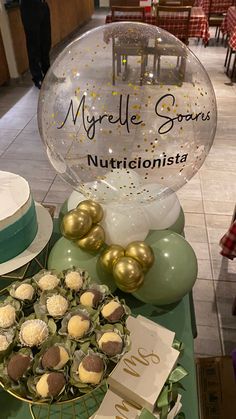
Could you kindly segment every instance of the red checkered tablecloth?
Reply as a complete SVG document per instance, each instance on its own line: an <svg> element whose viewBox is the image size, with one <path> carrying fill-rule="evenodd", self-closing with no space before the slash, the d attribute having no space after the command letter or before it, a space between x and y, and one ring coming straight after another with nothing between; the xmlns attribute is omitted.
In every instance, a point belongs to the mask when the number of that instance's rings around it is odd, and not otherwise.
<svg viewBox="0 0 236 419"><path fill-rule="evenodd" d="M236 50L236 7L234 6L233 6L228 9L227 14L223 22L221 27L221 31L225 34L227 34L229 38L228 41L229 46L234 50Z"/></svg>
<svg viewBox="0 0 236 419"><path fill-rule="evenodd" d="M204 43L207 43L210 37L209 32L209 27L207 18L201 7L192 7L190 20L189 31L189 37L203 38ZM183 26L181 26L181 22L183 18L182 15L175 12L171 18L172 20L175 19L176 26L179 32ZM156 25L156 17L149 13L145 13L145 23ZM122 21L130 20L130 13L125 14L124 12L120 12L120 14L116 13L121 22ZM163 14L162 17L162 23L161 27L168 31L169 24L170 18L170 14L166 19L166 25L163 21ZM134 19L140 21L140 13L132 13L132 20ZM106 23L111 23L111 14L106 16Z"/></svg>
<svg viewBox="0 0 236 419"><path fill-rule="evenodd" d="M236 256L236 220L231 226L228 231L222 238L220 241L220 245L222 248L221 252L220 253L224 256L230 259L234 259Z"/></svg>
<svg viewBox="0 0 236 419"><path fill-rule="evenodd" d="M219 14L226 13L229 7L233 5L234 0L212 0L212 4L211 11L213 13ZM210 0L196 0L195 3L195 5L202 7L202 8L207 16L208 16L210 7Z"/></svg>

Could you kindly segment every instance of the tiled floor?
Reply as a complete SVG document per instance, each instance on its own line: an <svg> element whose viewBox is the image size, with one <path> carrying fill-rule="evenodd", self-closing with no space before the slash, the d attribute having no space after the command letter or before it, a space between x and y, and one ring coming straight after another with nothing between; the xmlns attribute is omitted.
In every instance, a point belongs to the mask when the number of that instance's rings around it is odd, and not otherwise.
<svg viewBox="0 0 236 419"><path fill-rule="evenodd" d="M190 46L207 70L214 86L218 105L218 126L214 144L203 166L199 172L178 194L186 216L186 237L193 247L197 255L199 266L198 279L194 288L194 297L198 330L198 336L195 342L195 353L202 355L214 355L228 353L236 346L236 318L231 315L231 310L233 299L236 294L236 261L230 261L223 259L219 254L220 249L218 244L219 240L228 228L236 201L236 140L235 136L236 128L235 110L236 102L236 85L230 85L229 80L225 75L223 66L226 50L221 44L215 45L213 40L207 48L192 40ZM49 163L41 142L37 127L37 120L36 116L37 108L38 90L31 86L30 78L27 74L17 87L0 87L0 169L17 172L27 178L33 191L35 199L42 202L57 204L58 209L70 193L70 188L58 178ZM104 22L104 15L100 13L95 15L88 25L77 32L80 33Z"/></svg>

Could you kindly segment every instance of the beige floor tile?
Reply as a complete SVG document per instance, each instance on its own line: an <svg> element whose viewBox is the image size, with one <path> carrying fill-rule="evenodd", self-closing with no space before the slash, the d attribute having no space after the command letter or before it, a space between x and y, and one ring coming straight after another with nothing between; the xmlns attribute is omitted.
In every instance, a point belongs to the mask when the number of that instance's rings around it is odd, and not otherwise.
<svg viewBox="0 0 236 419"><path fill-rule="evenodd" d="M209 280L199 279L198 278L193 288L193 293L194 301L204 301L213 302L214 304L215 298L215 293L213 281Z"/></svg>
<svg viewBox="0 0 236 419"><path fill-rule="evenodd" d="M191 244L196 254L197 259L205 259L210 260L210 256L209 252L208 243L206 243L192 242Z"/></svg>
<svg viewBox="0 0 236 419"><path fill-rule="evenodd" d="M198 258L198 278L201 279L209 279L209 280L213 279L211 264L209 259L202 259Z"/></svg>
<svg viewBox="0 0 236 419"><path fill-rule="evenodd" d="M196 317L196 321L197 325L204 326L211 326L218 327L217 311L216 304L214 301L210 302L206 301L196 301L194 304Z"/></svg>
<svg viewBox="0 0 236 419"><path fill-rule="evenodd" d="M194 349L195 353L199 354L200 356L205 355L213 356L222 355L220 336L219 331L217 327L202 326L198 326L197 328L198 334L197 338L194 341Z"/></svg>
<svg viewBox="0 0 236 419"><path fill-rule="evenodd" d="M226 258L220 257L212 260L212 262L213 276L214 280L223 281L236 281L236 265L235 261L232 261Z"/></svg>
<svg viewBox="0 0 236 419"><path fill-rule="evenodd" d="M236 349L236 330L224 328L223 327L220 331L222 339L223 345L223 351L224 355L231 355L231 352Z"/></svg>
<svg viewBox="0 0 236 419"><path fill-rule="evenodd" d="M208 214L214 214L229 215L231 218L233 213L235 204L234 202L216 201L204 200L203 204L205 213Z"/></svg>
<svg viewBox="0 0 236 419"><path fill-rule="evenodd" d="M182 207L184 212L190 212L199 213L203 213L203 202L200 200L194 200L181 198L180 201L180 203Z"/></svg>

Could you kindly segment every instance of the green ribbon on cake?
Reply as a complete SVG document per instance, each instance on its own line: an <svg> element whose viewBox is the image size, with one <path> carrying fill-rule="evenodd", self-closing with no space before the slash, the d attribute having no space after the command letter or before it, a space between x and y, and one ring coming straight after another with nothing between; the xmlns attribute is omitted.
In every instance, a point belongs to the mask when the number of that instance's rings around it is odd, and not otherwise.
<svg viewBox="0 0 236 419"><path fill-rule="evenodd" d="M37 233L38 227L36 214L34 201L32 200L31 206L23 216L18 220L12 224L1 231L0 232L0 263L3 263L15 257L29 247L29 246L34 239Z"/></svg>

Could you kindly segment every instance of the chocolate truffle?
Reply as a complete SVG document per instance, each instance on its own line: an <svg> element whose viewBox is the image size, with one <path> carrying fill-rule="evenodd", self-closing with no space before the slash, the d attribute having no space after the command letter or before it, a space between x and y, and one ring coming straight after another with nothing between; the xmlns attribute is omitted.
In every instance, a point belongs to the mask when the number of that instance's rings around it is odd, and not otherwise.
<svg viewBox="0 0 236 419"><path fill-rule="evenodd" d="M38 285L42 291L51 290L55 288L56 288L60 281L59 280L55 275L49 274L45 274L45 275L41 277L38 281Z"/></svg>
<svg viewBox="0 0 236 419"><path fill-rule="evenodd" d="M29 284L21 284L20 286L16 288L14 297L20 300L32 300L34 293L34 288Z"/></svg>
<svg viewBox="0 0 236 419"><path fill-rule="evenodd" d="M83 284L83 280L80 275L79 272L73 271L71 272L70 272L66 275L65 280L66 286L70 289L75 291L79 291L81 288Z"/></svg>
<svg viewBox="0 0 236 419"><path fill-rule="evenodd" d="M58 294L54 294L56 295L53 295L47 299L46 305L48 313L53 317L63 316L66 312L68 308L68 301L62 296Z"/></svg>
<svg viewBox="0 0 236 419"><path fill-rule="evenodd" d="M15 309L12 305L8 304L7 305L0 307L0 328L7 328L13 325L15 321L16 317L16 314Z"/></svg>
<svg viewBox="0 0 236 419"><path fill-rule="evenodd" d="M97 384L101 381L104 369L104 365L103 361L100 356L96 355L87 355L82 361L79 366L78 371L80 381L84 383L93 384Z"/></svg>
<svg viewBox="0 0 236 419"><path fill-rule="evenodd" d="M113 300L106 304L105 304L101 311L102 316L107 320L112 323L118 322L122 318L125 313L124 308L120 303L115 300Z"/></svg>
<svg viewBox="0 0 236 419"><path fill-rule="evenodd" d="M63 368L66 363L68 362L69 358L68 352L66 350L63 346L56 345L51 347L44 353L44 354L42 358L42 365L44 369L50 368L53 369L57 370Z"/></svg>
<svg viewBox="0 0 236 419"><path fill-rule="evenodd" d="M45 341L48 336L48 329L47 325L44 321L37 319L33 320L28 320L24 322L21 326L21 327L19 335L20 340L23 345L31 347L40 345L43 341Z"/></svg>
<svg viewBox="0 0 236 419"><path fill-rule="evenodd" d="M30 365L31 361L30 357L28 355L20 354L21 353L14 355L10 360L7 366L7 369L8 375L13 381L17 381L20 380L27 370Z"/></svg>
<svg viewBox="0 0 236 419"><path fill-rule="evenodd" d="M92 290L88 290L83 293L80 298L80 303L85 306L87 306L93 308L97 308L98 304L102 301L103 295L101 292L95 289L90 289Z"/></svg>
<svg viewBox="0 0 236 419"><path fill-rule="evenodd" d="M36 385L36 390L39 396L43 398L51 397L55 397L59 395L61 393L65 386L66 382L65 378L63 374L58 372L49 372L51 373L47 373L43 374L39 380Z"/></svg>
<svg viewBox="0 0 236 419"><path fill-rule="evenodd" d="M0 335L0 352L3 351L5 351L8 347L10 343L8 341L7 337L4 335Z"/></svg>
<svg viewBox="0 0 236 419"><path fill-rule="evenodd" d="M83 337L88 331L90 327L90 321L88 317L82 314L77 314L73 316L72 316L69 321L68 324L67 329L68 327L68 333L72 338L79 339Z"/></svg>
<svg viewBox="0 0 236 419"><path fill-rule="evenodd" d="M98 341L98 345L102 352L103 352L109 356L114 356L121 353L123 348L123 343L122 338L115 332L111 331L109 332L105 332Z"/></svg>

